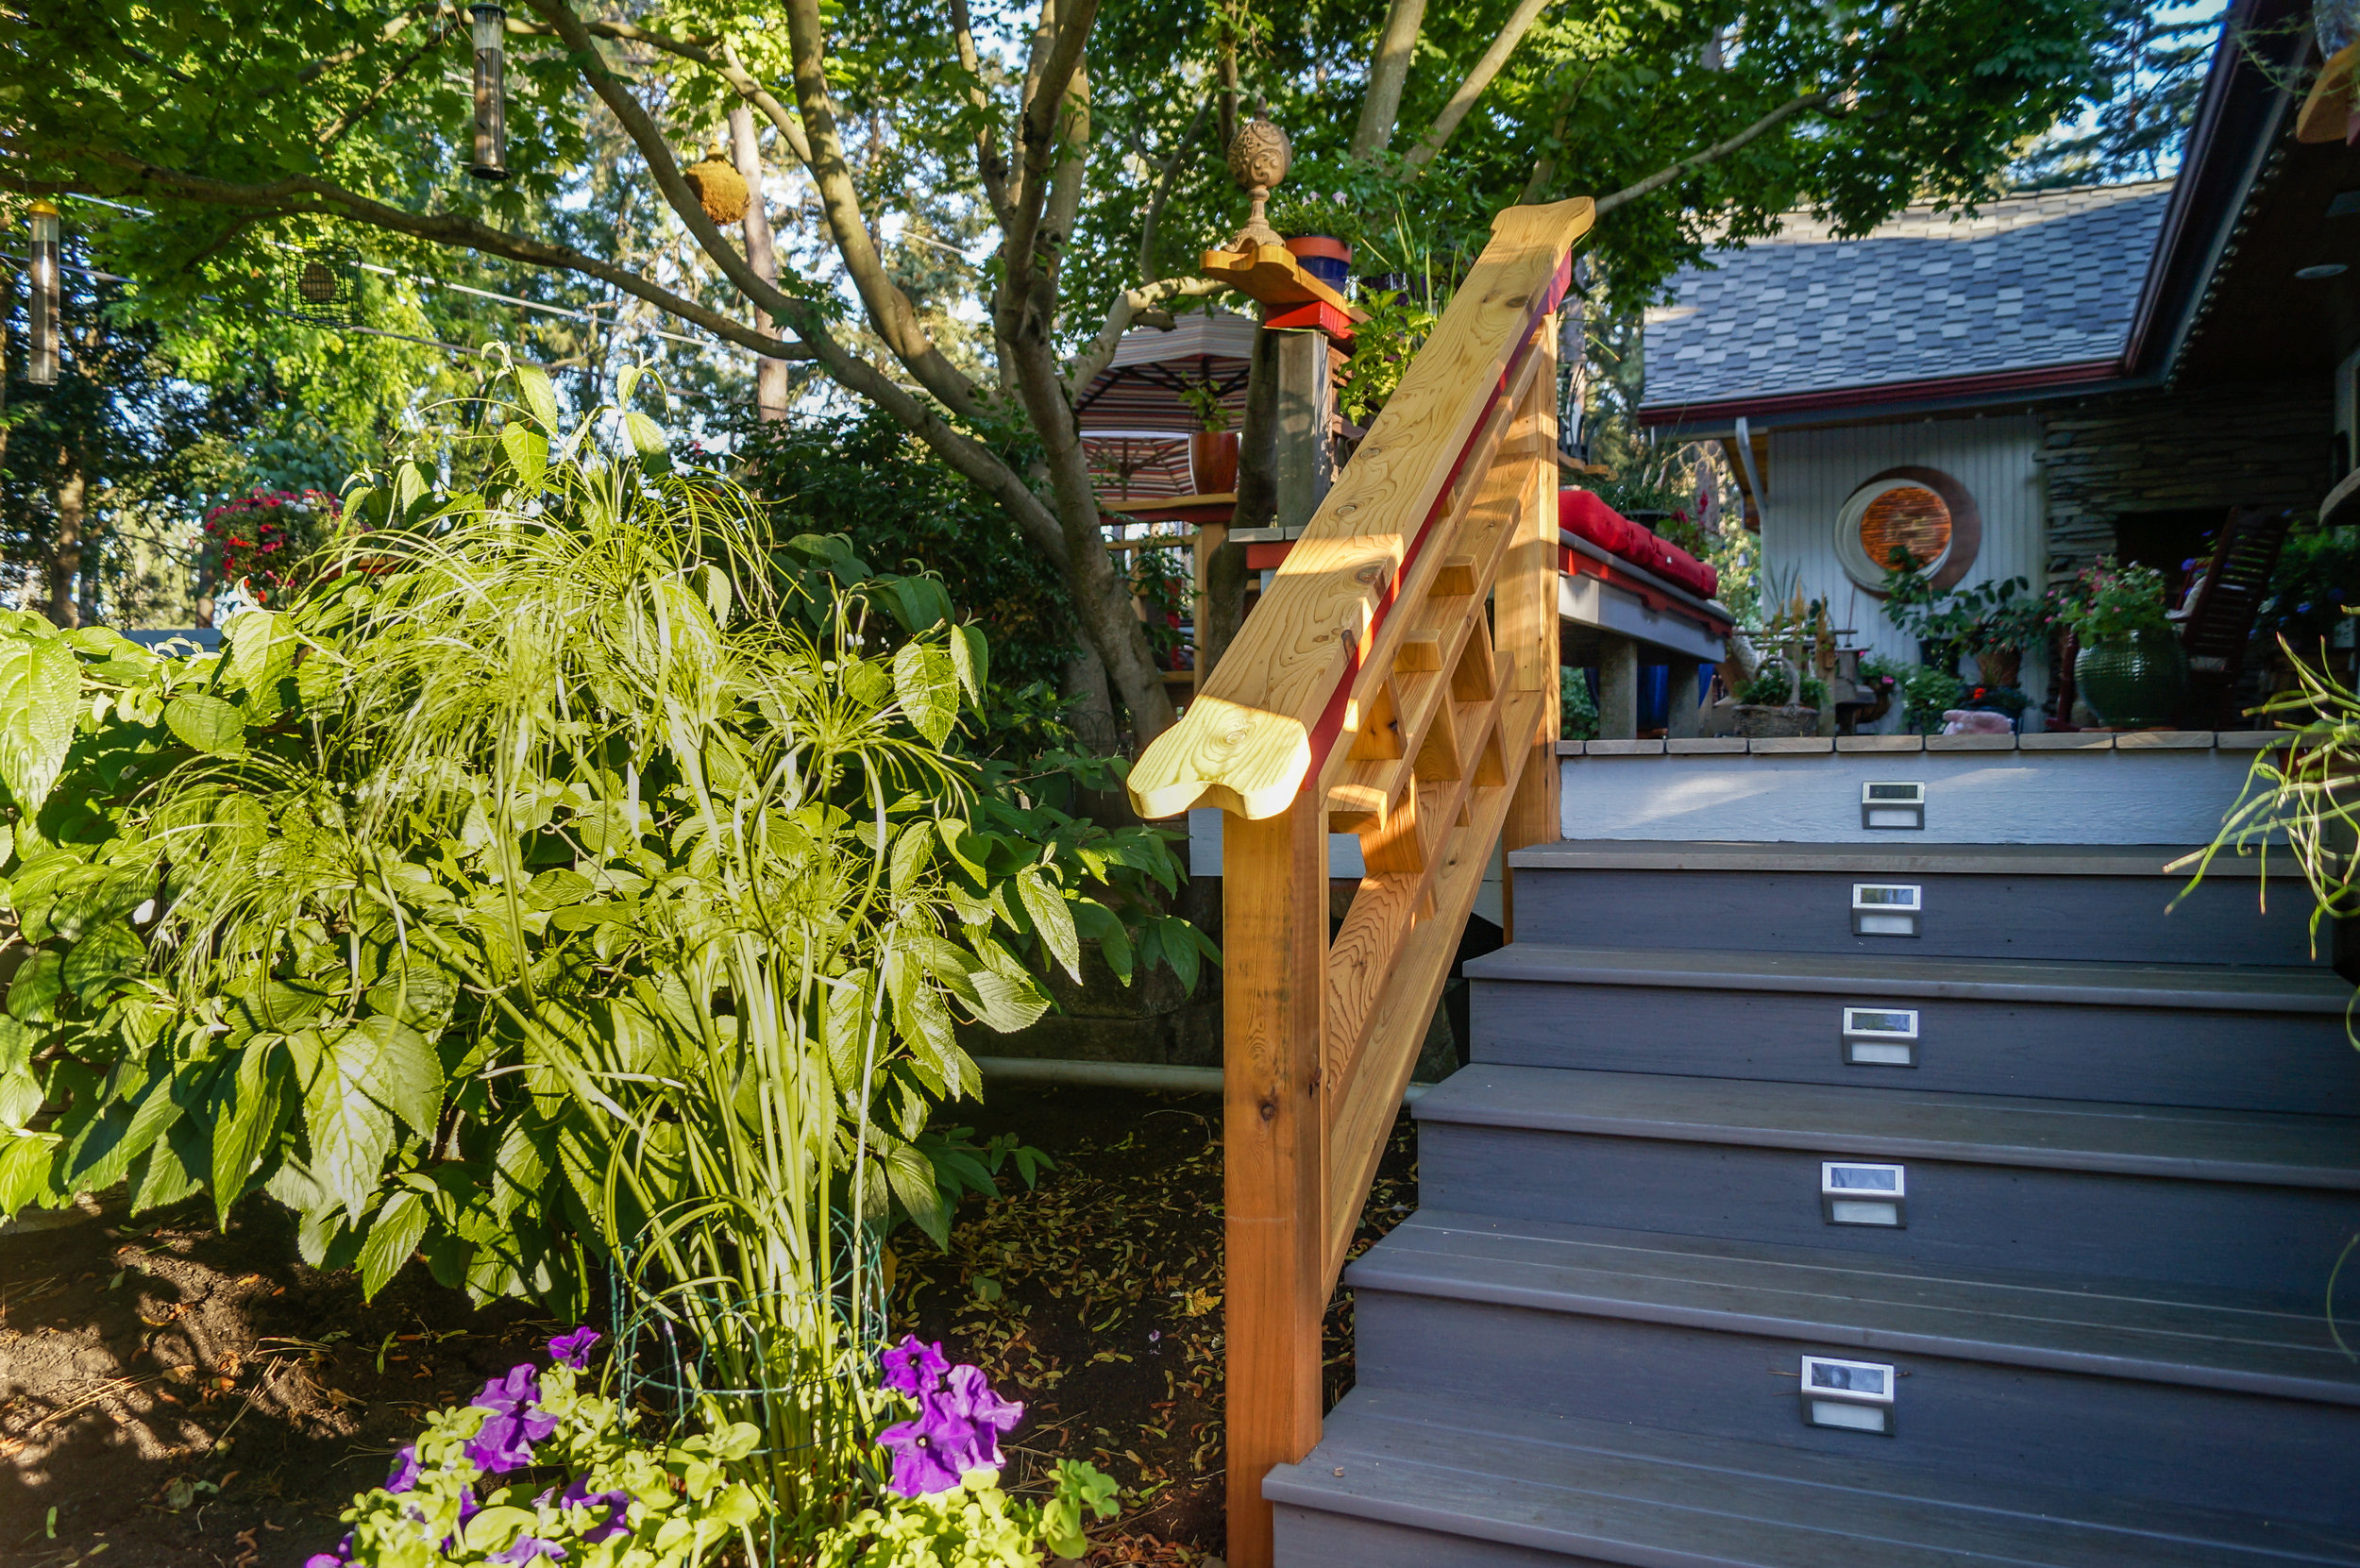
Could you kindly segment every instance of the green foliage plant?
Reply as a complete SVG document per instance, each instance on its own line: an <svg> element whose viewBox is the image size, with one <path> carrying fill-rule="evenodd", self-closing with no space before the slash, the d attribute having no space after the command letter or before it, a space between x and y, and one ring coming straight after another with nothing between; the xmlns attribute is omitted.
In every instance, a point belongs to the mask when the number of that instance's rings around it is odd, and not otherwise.
<svg viewBox="0 0 2360 1568"><path fill-rule="evenodd" d="M2027 581L2021 577L1987 582L1951 590L1935 590L1923 567L1904 548L1896 547L1882 582L1883 611L1887 620L1921 644L1943 663L1954 664L1961 655L2031 649L2045 645L2057 624L2056 610L2046 597L2029 594Z"/></svg>
<svg viewBox="0 0 2360 1568"><path fill-rule="evenodd" d="M931 578L864 579L842 540L774 537L742 493L671 470L662 428L636 412L562 430L547 380L521 373L522 404L490 419L480 488L446 494L410 464L347 497L361 523L333 578L289 609L239 615L220 655L143 661L95 633L59 634L19 615L0 654L0 781L9 799L8 901L24 944L0 1042L0 1212L126 1181L142 1209L209 1188L220 1211L260 1188L299 1211L306 1261L358 1268L372 1294L415 1254L446 1283L580 1309L590 1261L622 1256L703 1347L717 1415L760 1428L764 1495L801 1536L841 1512L858 1413L848 1307L876 1294L875 1236L897 1212L944 1235L941 1183L918 1142L934 1104L977 1087L953 1025L1020 1028L1048 1005L1033 970L1052 961L1074 974L1088 939L1123 973L1152 953L1194 973L1203 942L1124 921L1178 874L1161 836L1066 819L948 749L988 679L986 646Z"/></svg>
<svg viewBox="0 0 2360 1568"><path fill-rule="evenodd" d="M1570 740L1586 740L1597 738L1599 716L1585 670L1573 666L1560 666L1560 738Z"/></svg>
<svg viewBox="0 0 2360 1568"><path fill-rule="evenodd" d="M2082 570L2071 585L2056 595L2056 619L2075 632L2082 647L2122 642L2141 632L2172 631L2166 605L2166 583L2157 568L2136 563L2124 564L2108 554Z"/></svg>
<svg viewBox="0 0 2360 1568"><path fill-rule="evenodd" d="M2269 592L2255 620L2258 632L2284 635L2293 646L2315 645L2360 612L2360 527L2323 528L2312 521L2298 525L2287 536L2272 576Z"/></svg>
<svg viewBox="0 0 2360 1568"><path fill-rule="evenodd" d="M1739 693L1738 701L1743 704L1780 707L1792 705L1813 709L1823 707L1828 700L1826 683L1815 676L1804 675L1799 682L1799 699L1796 695L1796 683L1788 666L1777 660L1767 660Z"/></svg>
<svg viewBox="0 0 2360 1568"><path fill-rule="evenodd" d="M2273 851L2292 857L2312 896L2310 929L2315 946L2323 923L2360 919L2360 696L2327 669L2307 663L2282 639L2281 646L2294 671L2297 684L2250 711L2280 725L2285 743L2257 751L2239 797L2212 843L2194 859L2194 871L2183 898L2201 881L2217 856L2225 851L2260 855L2265 872ZM2356 1048L2360 1040L2348 1009L2348 1033Z"/></svg>

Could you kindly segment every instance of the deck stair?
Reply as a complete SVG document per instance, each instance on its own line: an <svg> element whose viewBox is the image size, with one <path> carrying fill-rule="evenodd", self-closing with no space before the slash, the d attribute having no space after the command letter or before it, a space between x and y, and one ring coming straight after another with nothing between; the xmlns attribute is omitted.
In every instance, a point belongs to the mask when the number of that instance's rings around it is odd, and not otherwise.
<svg viewBox="0 0 2360 1568"><path fill-rule="evenodd" d="M1422 1208L1344 1273L1356 1294L1357 1380L1306 1458L1267 1475L1280 1564L1866 1568L2360 1565L2360 1265L2335 1271L2360 1224L2360 1058L2344 1037L2350 989L2309 947L2300 886L2277 889L2260 915L2251 864L2230 866L2171 912L2173 848L1594 842L1542 845L1513 854L1514 943L1474 964L1473 1064L1419 1099Z"/></svg>

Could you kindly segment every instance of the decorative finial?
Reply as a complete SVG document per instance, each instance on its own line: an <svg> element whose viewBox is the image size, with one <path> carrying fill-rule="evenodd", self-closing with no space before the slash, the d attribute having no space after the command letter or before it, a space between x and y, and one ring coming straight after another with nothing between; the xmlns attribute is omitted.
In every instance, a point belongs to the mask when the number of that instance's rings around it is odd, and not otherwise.
<svg viewBox="0 0 2360 1568"><path fill-rule="evenodd" d="M1248 220L1228 247L1233 251L1243 251L1254 245L1280 245L1284 239L1267 223L1266 209L1271 191L1284 180L1291 164L1291 145L1285 132L1269 119L1258 115L1241 126L1227 152L1227 164L1237 184L1250 194L1251 206Z"/></svg>

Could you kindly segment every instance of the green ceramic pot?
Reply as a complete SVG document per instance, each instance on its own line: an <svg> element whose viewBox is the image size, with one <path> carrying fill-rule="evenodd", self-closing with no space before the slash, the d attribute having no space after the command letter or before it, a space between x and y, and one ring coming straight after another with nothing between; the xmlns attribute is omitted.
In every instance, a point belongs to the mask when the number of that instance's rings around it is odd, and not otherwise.
<svg viewBox="0 0 2360 1568"><path fill-rule="evenodd" d="M2113 728L2127 729L2168 725L2174 722L2186 684L2187 662L2177 633L2168 630L2145 630L2122 639L2080 649L2075 661L2075 677L2081 697L2104 724Z"/></svg>

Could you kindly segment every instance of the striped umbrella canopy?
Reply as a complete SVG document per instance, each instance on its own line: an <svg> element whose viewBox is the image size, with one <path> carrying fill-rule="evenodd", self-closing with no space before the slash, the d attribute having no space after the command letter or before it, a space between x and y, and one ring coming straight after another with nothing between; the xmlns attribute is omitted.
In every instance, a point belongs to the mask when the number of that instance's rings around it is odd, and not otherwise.
<svg viewBox="0 0 2360 1568"><path fill-rule="evenodd" d="M1172 329L1138 328L1123 335L1107 368L1086 388L1076 402L1077 419L1090 464L1110 497L1129 498L1188 494L1191 489L1186 437L1204 427L1182 395L1200 386L1211 386L1235 421L1241 418L1256 320L1238 312L1217 310L1184 315Z"/></svg>

